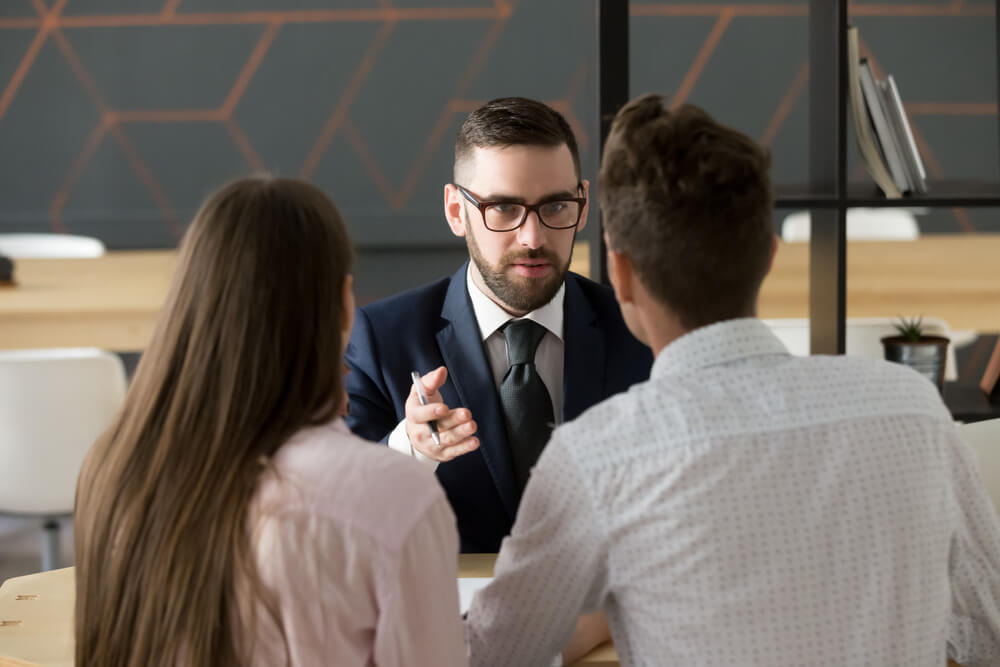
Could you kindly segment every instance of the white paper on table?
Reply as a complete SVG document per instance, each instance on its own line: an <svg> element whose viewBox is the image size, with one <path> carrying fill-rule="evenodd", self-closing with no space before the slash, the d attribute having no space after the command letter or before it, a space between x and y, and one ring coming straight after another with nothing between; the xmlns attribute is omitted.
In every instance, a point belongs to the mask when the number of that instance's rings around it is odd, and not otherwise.
<svg viewBox="0 0 1000 667"><path fill-rule="evenodd" d="M472 599L476 591L486 586L492 579L492 577L465 577L463 578L458 578L458 586L460 602L460 612L464 614L468 609L471 604Z"/></svg>

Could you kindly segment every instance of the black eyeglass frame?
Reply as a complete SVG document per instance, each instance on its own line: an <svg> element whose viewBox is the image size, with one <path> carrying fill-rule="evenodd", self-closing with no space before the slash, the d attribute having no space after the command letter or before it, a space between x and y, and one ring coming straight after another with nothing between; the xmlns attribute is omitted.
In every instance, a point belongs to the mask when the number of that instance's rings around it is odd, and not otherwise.
<svg viewBox="0 0 1000 667"><path fill-rule="evenodd" d="M497 201L480 201L465 188L457 184L453 184L466 199L479 209L484 226L490 231L499 233L515 231L524 225L530 212L534 210L540 223L547 228L559 231L577 228L579 224L587 201L586 197L569 198L560 196L550 197L534 204L507 200ZM516 226L506 229L492 229L486 221L486 209L493 206L502 204L523 206L525 210L520 222ZM576 221L572 225L563 227L552 226L545 221L539 207L555 202L576 202L579 207ZM578 190L583 190L583 183L577 183Z"/></svg>

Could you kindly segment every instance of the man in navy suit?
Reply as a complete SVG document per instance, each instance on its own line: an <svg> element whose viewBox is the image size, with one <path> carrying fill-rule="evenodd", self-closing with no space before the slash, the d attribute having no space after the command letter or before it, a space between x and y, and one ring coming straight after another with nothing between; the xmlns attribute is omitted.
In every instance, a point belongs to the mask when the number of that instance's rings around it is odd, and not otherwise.
<svg viewBox="0 0 1000 667"><path fill-rule="evenodd" d="M466 238L470 259L454 275L360 308L346 355L350 405L348 423L354 432L432 464L457 517L463 552L498 552L502 538L509 533L529 471L554 424L574 419L589 407L648 378L652 354L628 332L611 289L568 271L576 233L587 223L589 181L581 179L577 141L562 115L542 103L522 98L493 99L469 115L458 134L455 151L454 182L444 186L444 213L453 234ZM418 370L429 403L421 405L409 376Z"/></svg>

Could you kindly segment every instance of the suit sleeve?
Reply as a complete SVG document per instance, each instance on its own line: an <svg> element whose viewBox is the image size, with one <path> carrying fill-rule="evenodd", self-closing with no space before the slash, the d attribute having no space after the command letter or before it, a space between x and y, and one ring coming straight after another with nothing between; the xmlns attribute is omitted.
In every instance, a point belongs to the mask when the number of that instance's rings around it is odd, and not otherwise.
<svg viewBox="0 0 1000 667"><path fill-rule="evenodd" d="M348 368L345 384L349 399L348 414L345 422L355 434L366 439L385 443L400 419L395 410L385 382L373 329L367 315L363 309L357 309L353 329L345 355L345 363Z"/></svg>

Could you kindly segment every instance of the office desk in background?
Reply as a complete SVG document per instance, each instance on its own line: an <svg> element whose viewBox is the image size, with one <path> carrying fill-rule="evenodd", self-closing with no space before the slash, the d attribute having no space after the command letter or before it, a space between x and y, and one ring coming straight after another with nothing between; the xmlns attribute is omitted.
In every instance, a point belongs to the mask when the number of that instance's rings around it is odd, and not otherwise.
<svg viewBox="0 0 1000 667"><path fill-rule="evenodd" d="M0 349L55 347L96 347L117 351L140 351L148 344L157 316L166 298L176 259L175 251L130 251L109 253L96 259L19 259L15 266L16 286L0 288Z"/></svg>
<svg viewBox="0 0 1000 667"><path fill-rule="evenodd" d="M9 579L0 586L0 667L72 667L74 647L73 636L73 610L75 598L75 570L71 567ZM459 556L459 577L492 577L496 554L464 554ZM618 667L617 655L609 642L593 651L576 664L592 667Z"/></svg>
<svg viewBox="0 0 1000 667"><path fill-rule="evenodd" d="M128 251L107 253L103 258L78 260L19 260L14 271L18 286L0 288L0 349L59 346L94 346L117 351L141 351L148 343L157 315L165 299L176 260L175 251ZM854 317L891 317L897 314L937 316L946 320L953 330L1000 331L1000 235L929 236L911 242L852 242L848 250L848 315ZM772 270L761 290L759 313L763 318L808 317L809 244L781 244ZM578 242L571 267L584 275L591 275L588 242Z"/></svg>

